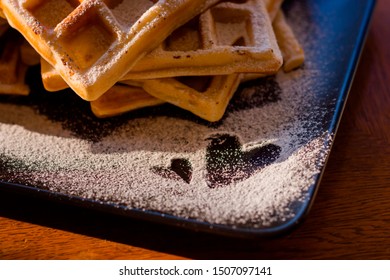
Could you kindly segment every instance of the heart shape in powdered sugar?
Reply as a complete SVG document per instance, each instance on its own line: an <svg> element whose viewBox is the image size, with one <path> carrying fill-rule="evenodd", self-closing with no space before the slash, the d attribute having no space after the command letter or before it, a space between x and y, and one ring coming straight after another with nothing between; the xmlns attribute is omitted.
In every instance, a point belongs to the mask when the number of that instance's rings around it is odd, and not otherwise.
<svg viewBox="0 0 390 280"><path fill-rule="evenodd" d="M156 166L151 169L153 172L165 178L167 178L177 180L183 180L187 183L189 184L191 182L192 178L192 166L189 160L182 158L176 158L171 160L171 163L169 167Z"/></svg>
<svg viewBox="0 0 390 280"><path fill-rule="evenodd" d="M244 149L238 137L237 136L224 133L225 134L216 134L206 139L210 141L210 142L207 148L206 155L206 163L207 173L206 178L208 186L212 188L229 185L234 182L242 181L248 178L258 171L274 162L280 155L281 147L270 143L262 145L256 145L255 147L248 149Z"/></svg>
<svg viewBox="0 0 390 280"><path fill-rule="evenodd" d="M225 133L223 134L215 134L205 140L210 141L206 151L206 179L208 187L212 188L226 186L232 183L242 181L248 178L263 168L272 163L279 158L281 150L280 146L270 143L262 145L256 145L249 149L244 149L242 144L237 136ZM151 168L152 172L168 179L179 180L183 180L190 185L193 173L191 162L187 159L181 158L176 158L171 160L170 166L166 167L162 166L155 166Z"/></svg>

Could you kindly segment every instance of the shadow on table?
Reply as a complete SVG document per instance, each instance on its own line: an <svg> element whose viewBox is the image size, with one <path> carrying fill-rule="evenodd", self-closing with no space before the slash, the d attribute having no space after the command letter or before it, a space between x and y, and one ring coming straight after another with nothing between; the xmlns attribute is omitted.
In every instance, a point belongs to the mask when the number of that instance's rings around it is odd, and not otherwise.
<svg viewBox="0 0 390 280"><path fill-rule="evenodd" d="M65 204L60 204L39 198L32 198L28 196L9 192L0 191L0 216L67 231L143 248L194 259L256 259L261 257L268 258L264 246L265 242L269 249L269 242L278 242L272 238L260 239L243 239L217 235L171 226L153 223L77 207Z"/></svg>

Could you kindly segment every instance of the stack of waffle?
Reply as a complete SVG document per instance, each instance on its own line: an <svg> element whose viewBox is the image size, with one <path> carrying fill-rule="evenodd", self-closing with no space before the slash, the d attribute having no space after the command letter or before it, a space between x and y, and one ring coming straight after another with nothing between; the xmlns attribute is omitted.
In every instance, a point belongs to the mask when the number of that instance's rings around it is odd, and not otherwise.
<svg viewBox="0 0 390 280"><path fill-rule="evenodd" d="M40 63L43 83L47 91L58 91L69 87L79 96L90 103L93 113L98 117L109 117L140 108L169 102L211 122L221 119L230 100L240 83L252 79L275 74L281 70L290 71L300 66L304 60L304 53L286 20L281 9L282 0L68 0L64 1L50 0L0 0L0 93L19 94L28 94L28 87L24 82L26 70L29 65ZM25 39L14 40L15 28Z"/></svg>

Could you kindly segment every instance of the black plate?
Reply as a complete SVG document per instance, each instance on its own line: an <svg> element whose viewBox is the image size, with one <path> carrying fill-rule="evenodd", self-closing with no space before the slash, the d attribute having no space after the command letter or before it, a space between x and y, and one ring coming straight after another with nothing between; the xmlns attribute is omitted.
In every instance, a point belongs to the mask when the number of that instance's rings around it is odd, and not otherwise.
<svg viewBox="0 0 390 280"><path fill-rule="evenodd" d="M33 93L28 97L0 97L0 104L0 182L1 189L30 195L127 216L209 232L238 236L269 236L285 232L302 220L313 202L351 84L375 3L371 0L353 1L304 0L298 1L289 0L282 6L289 21L305 50L306 62L304 67L291 73L256 80L242 85L233 99L223 120L214 124L207 123L181 110L169 105L146 109L105 120L98 120L90 114L89 105L68 91L47 94L39 83L39 68L32 69L28 75Z"/></svg>

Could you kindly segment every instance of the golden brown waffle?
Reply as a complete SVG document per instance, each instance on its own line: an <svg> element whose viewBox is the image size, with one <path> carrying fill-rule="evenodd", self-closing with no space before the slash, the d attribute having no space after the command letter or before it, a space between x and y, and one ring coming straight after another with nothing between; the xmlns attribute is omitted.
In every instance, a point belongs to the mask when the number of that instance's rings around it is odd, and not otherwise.
<svg viewBox="0 0 390 280"><path fill-rule="evenodd" d="M290 26L286 21L285 17L282 11L279 11L276 16L273 25L277 40L283 56L283 69L286 73L300 66L304 63L305 57L303 49Z"/></svg>
<svg viewBox="0 0 390 280"><path fill-rule="evenodd" d="M200 117L208 121L213 122L219 121L223 116L230 101L237 89L240 83L248 81L262 77L262 74L252 73L235 73L237 74L210 76L185 76L173 78L167 78L143 80L139 80L142 84L143 89L151 95L181 108L187 110ZM133 84L133 80L123 82Z"/></svg>
<svg viewBox="0 0 390 280"><path fill-rule="evenodd" d="M41 76L44 88L48 91L55 92L55 91L59 91L65 89L69 87L67 83L65 81L58 73L54 67L50 65L47 61L42 58L40 59L41 71Z"/></svg>
<svg viewBox="0 0 390 280"><path fill-rule="evenodd" d="M0 94L9 94L28 95L30 90L28 86L25 83L25 75L27 70L27 66L20 62L20 53L19 49L21 41L19 37L15 36L11 30L5 33L0 39Z"/></svg>
<svg viewBox="0 0 390 280"><path fill-rule="evenodd" d="M164 101L171 103L189 111L209 121L218 121L223 115L227 106L229 101L237 88L240 82L258 78L266 74L261 73L252 73L225 75L206 77L184 77L157 79L128 80L123 82L135 86L142 87L145 89L135 88L129 89L124 87L120 90L113 88L109 90L105 95L96 102L91 103L95 114L100 117L110 116L120 114L127 111L137 109L145 106L149 106L149 101L153 106L155 103L159 104ZM281 0L266 2L268 11L272 15L278 14L273 21L273 28L277 28L276 37L280 45L283 46L283 54L288 53L293 54L299 44L284 18L280 8ZM68 87L64 80L62 79L51 65L42 60L42 77L45 88L52 91L60 90ZM286 61L285 66L290 64L290 56L286 56ZM186 38L185 34L182 34L184 42ZM154 98L144 92L145 91L155 97ZM292 70L286 67L285 70ZM299 61L302 63L303 59ZM133 98L130 97L134 94Z"/></svg>
<svg viewBox="0 0 390 280"><path fill-rule="evenodd" d="M66 83L54 68L47 62L42 58L40 58L41 72L41 76L44 88L48 91L54 92L69 88L69 87ZM138 87L142 87L142 83L141 81L131 80L126 80L126 84Z"/></svg>
<svg viewBox="0 0 390 280"><path fill-rule="evenodd" d="M208 76L188 76L177 78L166 78L146 80L143 83L143 89L151 95L181 108L187 110L200 117L208 121L213 122L220 120L223 116L230 100L238 87L240 83L240 74L230 74L232 75Z"/></svg>
<svg viewBox="0 0 390 280"><path fill-rule="evenodd" d="M124 84L116 84L96 100L90 102L91 109L95 116L102 118L110 117L118 115L141 108L159 105L165 103L165 102L152 96L140 87L141 84L135 81L129 83L132 85ZM68 86L62 78L51 65L41 58L41 72L43 84L46 90L51 91L59 91L68 88Z"/></svg>
<svg viewBox="0 0 390 280"><path fill-rule="evenodd" d="M60 83L57 79L59 79L52 73L49 75L45 75L45 70L42 75L45 76L44 81L44 85L47 79L46 87L49 91L53 91L60 90L68 86L65 82ZM267 0L269 1L265 1L267 6L268 11L273 18L279 10L282 2L281 0L271 0L273 1ZM193 41L188 38L192 36L186 36L192 31L187 30L187 32L181 32L177 30L175 32L181 34L178 34L184 38L177 38L177 43L184 45L187 43L189 45L193 44ZM159 58L150 58L150 54L145 58L141 60L141 62L148 59L154 60L149 62L153 67L158 68L158 63L162 60ZM154 74L149 72L150 73L143 73L146 75L142 77L138 77L138 74L135 76L141 79L147 77L154 76ZM120 80L126 80L134 74L128 74ZM269 74L269 73L260 72L257 76L263 76ZM160 54L161 46L159 49L153 52L156 55ZM55 83L50 83L49 79L53 77ZM187 24L188 25L194 24L194 21ZM174 61L168 62L166 63L174 63ZM182 27L182 29L186 29L186 27ZM195 56L192 60L196 60ZM173 57L169 59L175 60ZM181 69L177 69L178 71L182 71ZM217 73L209 73L212 74L219 74ZM161 73L158 69L157 72ZM176 74L182 74L180 72ZM176 73L171 72L175 75ZM190 68L189 71L192 71ZM194 68L193 71L196 71ZM222 3L218 5L222 5ZM212 69L209 71L213 71ZM52 70L49 72L53 72Z"/></svg>
<svg viewBox="0 0 390 280"><path fill-rule="evenodd" d="M246 81L259 77L259 74L246 75L233 74L232 75L189 77L168 78L144 80L127 80L121 82L130 86L122 88L118 85L109 90L97 100L91 102L91 106L96 116L101 117L107 117L148 106L157 105L166 102L173 104L191 112L200 117L212 122L217 121L222 117L230 100L242 79ZM45 88L54 91L61 90L68 87L52 66L43 60L41 62L42 80Z"/></svg>
<svg viewBox="0 0 390 280"><path fill-rule="evenodd" d="M253 72L267 74L273 74L278 71L282 63L282 57L274 35L270 19L263 0L243 0L239 1L226 1L214 6L175 31L156 49L139 61L124 78L129 79L144 79L179 76L212 75L223 75L241 72Z"/></svg>
<svg viewBox="0 0 390 280"><path fill-rule="evenodd" d="M114 116L145 107L156 106L164 103L165 102L152 96L146 92L141 88L128 85L115 85L99 98L97 100L90 102L92 112L98 117L102 118Z"/></svg>
<svg viewBox="0 0 390 280"><path fill-rule="evenodd" d="M281 6L283 2L283 0L263 0L265 4L267 10L270 18L272 22L274 20L277 14L281 8Z"/></svg>
<svg viewBox="0 0 390 280"><path fill-rule="evenodd" d="M176 44L181 44L181 46L190 46L194 45L199 44L194 37L189 35L195 30L186 30L189 25L194 24L194 22L199 21L199 19L196 19L191 22L175 31L176 35ZM267 9L267 11L273 19L276 15L279 10L281 5L283 1L281 0L264 0L265 5ZM43 76L45 76L44 81L44 85L47 79L46 88L51 91L59 90L67 87L67 83L56 81L50 85L49 84L49 80L51 76L55 81L56 79L54 74L52 73L46 78L45 71L42 72ZM238 38L248 36L246 30L240 30L241 32L235 34L235 39ZM145 58L141 60L141 62L148 59L153 54L158 55L161 50L161 45L158 50L156 50L149 55ZM159 67L155 65L162 61L158 58L155 59L149 63L154 65L152 67ZM270 73L258 72L252 75L256 75L257 77L264 76ZM138 78L142 79L151 75L153 76L153 73L143 73L146 75ZM223 6L227 4L222 2L214 8ZM181 75L182 69L178 69L174 70L170 69L174 72L179 71ZM120 80L127 80L129 75L133 74L129 74L124 77ZM243 3L248 4L244 0L240 5ZM192 68L187 71L196 70ZM182 28L185 32L181 32ZM199 34L195 34L197 38ZM251 28L255 28L252 25ZM195 58L191 59L195 61ZM214 74L219 74L217 73L211 73ZM287 44L282 44L285 46ZM51 69L50 72L53 72Z"/></svg>
<svg viewBox="0 0 390 280"><path fill-rule="evenodd" d="M150 94L160 99L187 110L209 121L218 121L223 115L228 103L238 86L239 82L250 80L264 76L264 74L258 73L246 73L241 75L237 74L208 77L185 77L141 80L128 80L123 82L125 83L142 87ZM42 76L45 87L54 90L59 90L67 87L66 83L60 79L59 75L51 68L49 64L42 62ZM277 39L281 42L284 48L288 51L289 43L293 43L292 47L295 48L297 41L290 39L295 37L291 36L291 29L279 29ZM126 109L121 105L126 101L122 100L115 105L114 101L120 99L114 98L110 103L110 109L115 111L115 107L118 107L118 113L123 113ZM284 17L279 16L274 19L274 26L287 26ZM100 106L104 106L104 99L99 101ZM286 37L284 34L285 30L289 31ZM104 97L109 98L108 92ZM131 104L131 100L129 109L132 109ZM285 38L290 38L286 42Z"/></svg>
<svg viewBox="0 0 390 280"><path fill-rule="evenodd" d="M19 30L40 55L55 68L73 90L85 100L95 100L110 88L126 73L133 67L137 60L156 47L175 29L220 0L173 0L169 1L161 0L157 1L151 0L125 0L121 1L111 0L71 0L67 1L49 0L2 0L1 3L3 11L10 25Z"/></svg>

